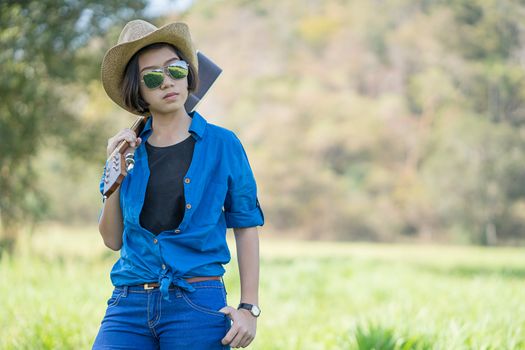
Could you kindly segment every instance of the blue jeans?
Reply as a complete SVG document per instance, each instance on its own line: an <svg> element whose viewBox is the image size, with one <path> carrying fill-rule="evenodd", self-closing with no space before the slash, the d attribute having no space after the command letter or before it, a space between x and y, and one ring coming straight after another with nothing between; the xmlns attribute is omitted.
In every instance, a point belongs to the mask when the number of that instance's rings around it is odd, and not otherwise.
<svg viewBox="0 0 525 350"><path fill-rule="evenodd" d="M158 288L150 290L145 290L141 287L115 287L112 295L108 302L107 310L92 349L138 349L142 350L155 349L192 349L196 350L231 349L221 344L221 340L231 328L231 322L228 316L218 311L226 305L226 290L222 281L218 280L210 280L190 283L197 289L193 292L188 292L178 287L172 287L169 291L170 302L163 299Z"/></svg>

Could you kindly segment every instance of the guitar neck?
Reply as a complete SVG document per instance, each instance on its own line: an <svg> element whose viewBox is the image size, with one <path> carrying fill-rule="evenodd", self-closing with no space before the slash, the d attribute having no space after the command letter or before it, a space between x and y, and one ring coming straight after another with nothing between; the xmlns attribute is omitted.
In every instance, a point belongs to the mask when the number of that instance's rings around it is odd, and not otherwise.
<svg viewBox="0 0 525 350"><path fill-rule="evenodd" d="M143 129L149 117L150 116L139 116L135 121L131 127L130 129L135 132L136 135L139 136Z"/></svg>

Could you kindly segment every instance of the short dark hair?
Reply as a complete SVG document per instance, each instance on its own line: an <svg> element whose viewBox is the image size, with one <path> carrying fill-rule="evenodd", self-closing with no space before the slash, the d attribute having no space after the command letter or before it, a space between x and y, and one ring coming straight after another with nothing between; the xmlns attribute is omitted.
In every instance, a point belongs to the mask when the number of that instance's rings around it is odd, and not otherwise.
<svg viewBox="0 0 525 350"><path fill-rule="evenodd" d="M164 47L171 47L175 52L179 58L187 62L187 59L178 48L168 43L154 43L143 48L133 55L126 66L121 88L123 99L126 106L142 113L149 112L149 105L141 96L139 87L140 81L139 66L138 59L140 54L151 49L156 49ZM196 91L198 86L199 80L197 73L192 65L188 64L189 69L188 80L188 91L191 92Z"/></svg>

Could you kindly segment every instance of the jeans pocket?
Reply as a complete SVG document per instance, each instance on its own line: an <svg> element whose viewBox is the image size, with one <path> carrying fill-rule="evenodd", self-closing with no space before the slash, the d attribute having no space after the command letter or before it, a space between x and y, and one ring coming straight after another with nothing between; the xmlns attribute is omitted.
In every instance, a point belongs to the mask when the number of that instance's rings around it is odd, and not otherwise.
<svg viewBox="0 0 525 350"><path fill-rule="evenodd" d="M107 305L108 309L114 307L118 305L121 298L124 293L123 289L117 288L115 288L112 293L112 295L109 300L108 298Z"/></svg>
<svg viewBox="0 0 525 350"><path fill-rule="evenodd" d="M192 284L195 289L195 292L188 292L182 289L182 295L183 299L189 307L199 312L221 317L226 317L226 314L218 311L227 305L224 285L219 281L212 283L207 282L198 282Z"/></svg>

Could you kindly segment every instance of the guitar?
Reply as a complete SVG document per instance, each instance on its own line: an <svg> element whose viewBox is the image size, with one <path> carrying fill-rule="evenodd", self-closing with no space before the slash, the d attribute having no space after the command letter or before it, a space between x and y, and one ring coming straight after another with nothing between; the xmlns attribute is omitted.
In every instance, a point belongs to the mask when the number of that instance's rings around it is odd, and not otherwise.
<svg viewBox="0 0 525 350"><path fill-rule="evenodd" d="M133 152L128 151L130 147L127 141L123 140L112 153L107 160L104 170L104 180L103 199L104 201L113 193L117 190L125 177L134 165ZM185 108L188 113L194 111L196 107L205 96L223 70L219 67L203 54L197 51L198 65L199 85L197 91L189 94L185 104ZM130 128L138 137L144 128L150 116L139 116Z"/></svg>

